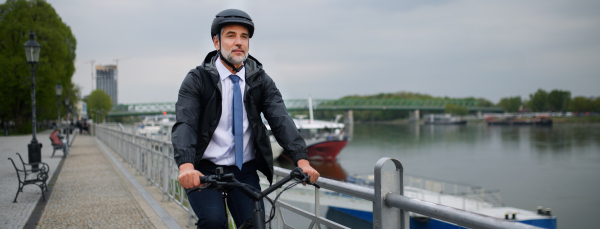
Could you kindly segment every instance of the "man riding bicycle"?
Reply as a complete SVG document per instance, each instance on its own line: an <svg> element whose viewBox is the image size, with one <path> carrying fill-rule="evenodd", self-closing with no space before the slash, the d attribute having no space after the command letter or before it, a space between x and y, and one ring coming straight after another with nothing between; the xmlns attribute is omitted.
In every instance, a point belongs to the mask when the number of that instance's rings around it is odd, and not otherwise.
<svg viewBox="0 0 600 229"><path fill-rule="evenodd" d="M215 49L206 56L202 64L189 72L181 85L176 106L177 121L173 128L172 139L174 149L174 158L179 168L178 180L183 188L188 189L200 186L200 177L207 175L214 175L216 167L222 167L225 173L233 173L237 180L260 190L257 170L262 172L272 185L273 175L273 156L266 128L261 118L261 113L268 122L273 134L285 152L304 173L308 174L312 184L318 179L319 173L308 164L306 145L287 111L280 93L272 79L264 71L261 63L249 54L249 41L254 32L254 23L248 14L243 11L235 9L228 9L217 14L211 26L211 36ZM227 222L222 195L213 189L206 189L188 194L191 206L198 217L198 228L227 228ZM253 206L251 200L234 187L223 190L227 196L227 206L236 224L240 225L252 217ZM262 206L264 212L264 202Z"/></svg>

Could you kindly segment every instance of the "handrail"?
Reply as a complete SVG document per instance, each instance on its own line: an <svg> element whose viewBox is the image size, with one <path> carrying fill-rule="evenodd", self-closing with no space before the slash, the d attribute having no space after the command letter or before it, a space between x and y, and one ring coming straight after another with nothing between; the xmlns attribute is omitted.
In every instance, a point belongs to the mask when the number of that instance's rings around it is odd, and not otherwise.
<svg viewBox="0 0 600 229"><path fill-rule="evenodd" d="M177 168L173 156L173 147L171 142L165 142L144 137L110 128L106 125L95 124L98 138L104 142L126 162L133 166L139 175L144 175L147 179L147 183L155 186L163 191L163 202L172 200L188 213L188 225L193 226L195 215L190 207L186 194L177 181ZM402 186L402 173L399 173L400 180L389 180L390 174L379 177L381 183L385 183L383 188L379 186L378 192L375 189L320 177L316 182L321 188L370 201L375 202L383 200L383 204L374 205L374 213L377 212L381 216L389 215L390 209L395 208L401 212L409 211L466 227L483 228L538 228L533 226L474 213L442 205L403 196L402 189L394 191L385 191L390 189L389 184ZM315 213L310 213L285 203L278 201L277 205L290 210L312 221L311 228L315 225L323 224L333 228L347 228L339 224L318 216L319 191L315 189L315 202L316 206ZM274 166L274 174L275 178L289 175L290 170ZM379 224L376 228L404 228L406 223L398 225L390 224L390 221ZM389 158L381 158L376 168L380 168L388 160L393 160L397 168L403 167L398 160ZM282 216L279 210L278 215L278 228L289 227L284 221L281 225ZM376 176L381 176L382 172L375 171ZM389 220L384 217L384 221ZM407 222L407 218L402 221ZM380 197L375 196L379 193ZM407 214L401 214L407 217Z"/></svg>
<svg viewBox="0 0 600 229"><path fill-rule="evenodd" d="M385 196L385 203L389 206L404 209L409 211L456 224L462 226L472 228L483 228L500 229L507 228L530 229L539 228L530 225L519 223L479 214L442 205L415 199L396 194L389 194Z"/></svg>
<svg viewBox="0 0 600 229"><path fill-rule="evenodd" d="M332 191L341 193L349 195L370 201L373 201L374 197L374 190L370 188L365 187L349 183L339 181L321 177L315 182L322 188L327 189ZM285 177L292 171L290 170L278 167L274 167L274 175L279 176Z"/></svg>

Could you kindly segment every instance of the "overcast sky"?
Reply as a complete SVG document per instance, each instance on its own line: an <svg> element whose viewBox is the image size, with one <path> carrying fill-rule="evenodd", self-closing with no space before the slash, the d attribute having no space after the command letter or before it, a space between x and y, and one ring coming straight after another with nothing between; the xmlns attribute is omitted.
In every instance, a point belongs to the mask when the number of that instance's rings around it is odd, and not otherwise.
<svg viewBox="0 0 600 229"><path fill-rule="evenodd" d="M114 59L123 58L119 63L119 103L175 102L180 85L187 72L201 63L206 54L214 49L210 37L210 25L215 15L226 8L239 8L249 13L255 24L255 35L250 41L250 54L262 62L266 71L275 81L285 99L314 97L334 99L353 94L362 95L403 91L424 93L436 96L465 97L483 97L497 103L501 97L521 95L524 99L539 88L547 90L559 89L571 91L573 95L600 96L600 1L555 1L551 0L527 1L396 1L354 1L348 0L322 1L282 1L120 0L48 0L72 31L77 40L76 72L72 80L82 88L82 95L89 94L91 86L91 65L85 61L95 60L97 64L114 64Z"/></svg>

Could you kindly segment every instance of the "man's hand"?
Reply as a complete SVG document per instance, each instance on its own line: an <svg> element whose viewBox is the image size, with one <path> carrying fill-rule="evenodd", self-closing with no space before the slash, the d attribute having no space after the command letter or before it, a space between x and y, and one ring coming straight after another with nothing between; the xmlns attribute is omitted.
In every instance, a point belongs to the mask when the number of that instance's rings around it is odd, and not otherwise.
<svg viewBox="0 0 600 229"><path fill-rule="evenodd" d="M299 167L303 170L302 171L310 176L310 182L312 183L316 182L320 175L318 171L311 167L308 161L304 159L302 159L297 162L298 166ZM304 182L303 185L306 185Z"/></svg>
<svg viewBox="0 0 600 229"><path fill-rule="evenodd" d="M205 176L200 172L196 170L195 171L193 164L189 163L184 163L179 166L179 171L178 180L180 184L183 188L188 189L200 186L200 177ZM205 184L201 185L204 186Z"/></svg>

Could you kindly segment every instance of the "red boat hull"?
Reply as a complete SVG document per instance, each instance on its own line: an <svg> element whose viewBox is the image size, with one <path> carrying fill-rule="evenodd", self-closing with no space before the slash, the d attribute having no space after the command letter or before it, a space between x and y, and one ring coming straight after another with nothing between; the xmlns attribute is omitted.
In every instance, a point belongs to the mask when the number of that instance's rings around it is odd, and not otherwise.
<svg viewBox="0 0 600 229"><path fill-rule="evenodd" d="M344 140L339 141L330 141L322 142L307 146L308 150L307 157L312 160L334 161L343 148L347 145L348 142Z"/></svg>

